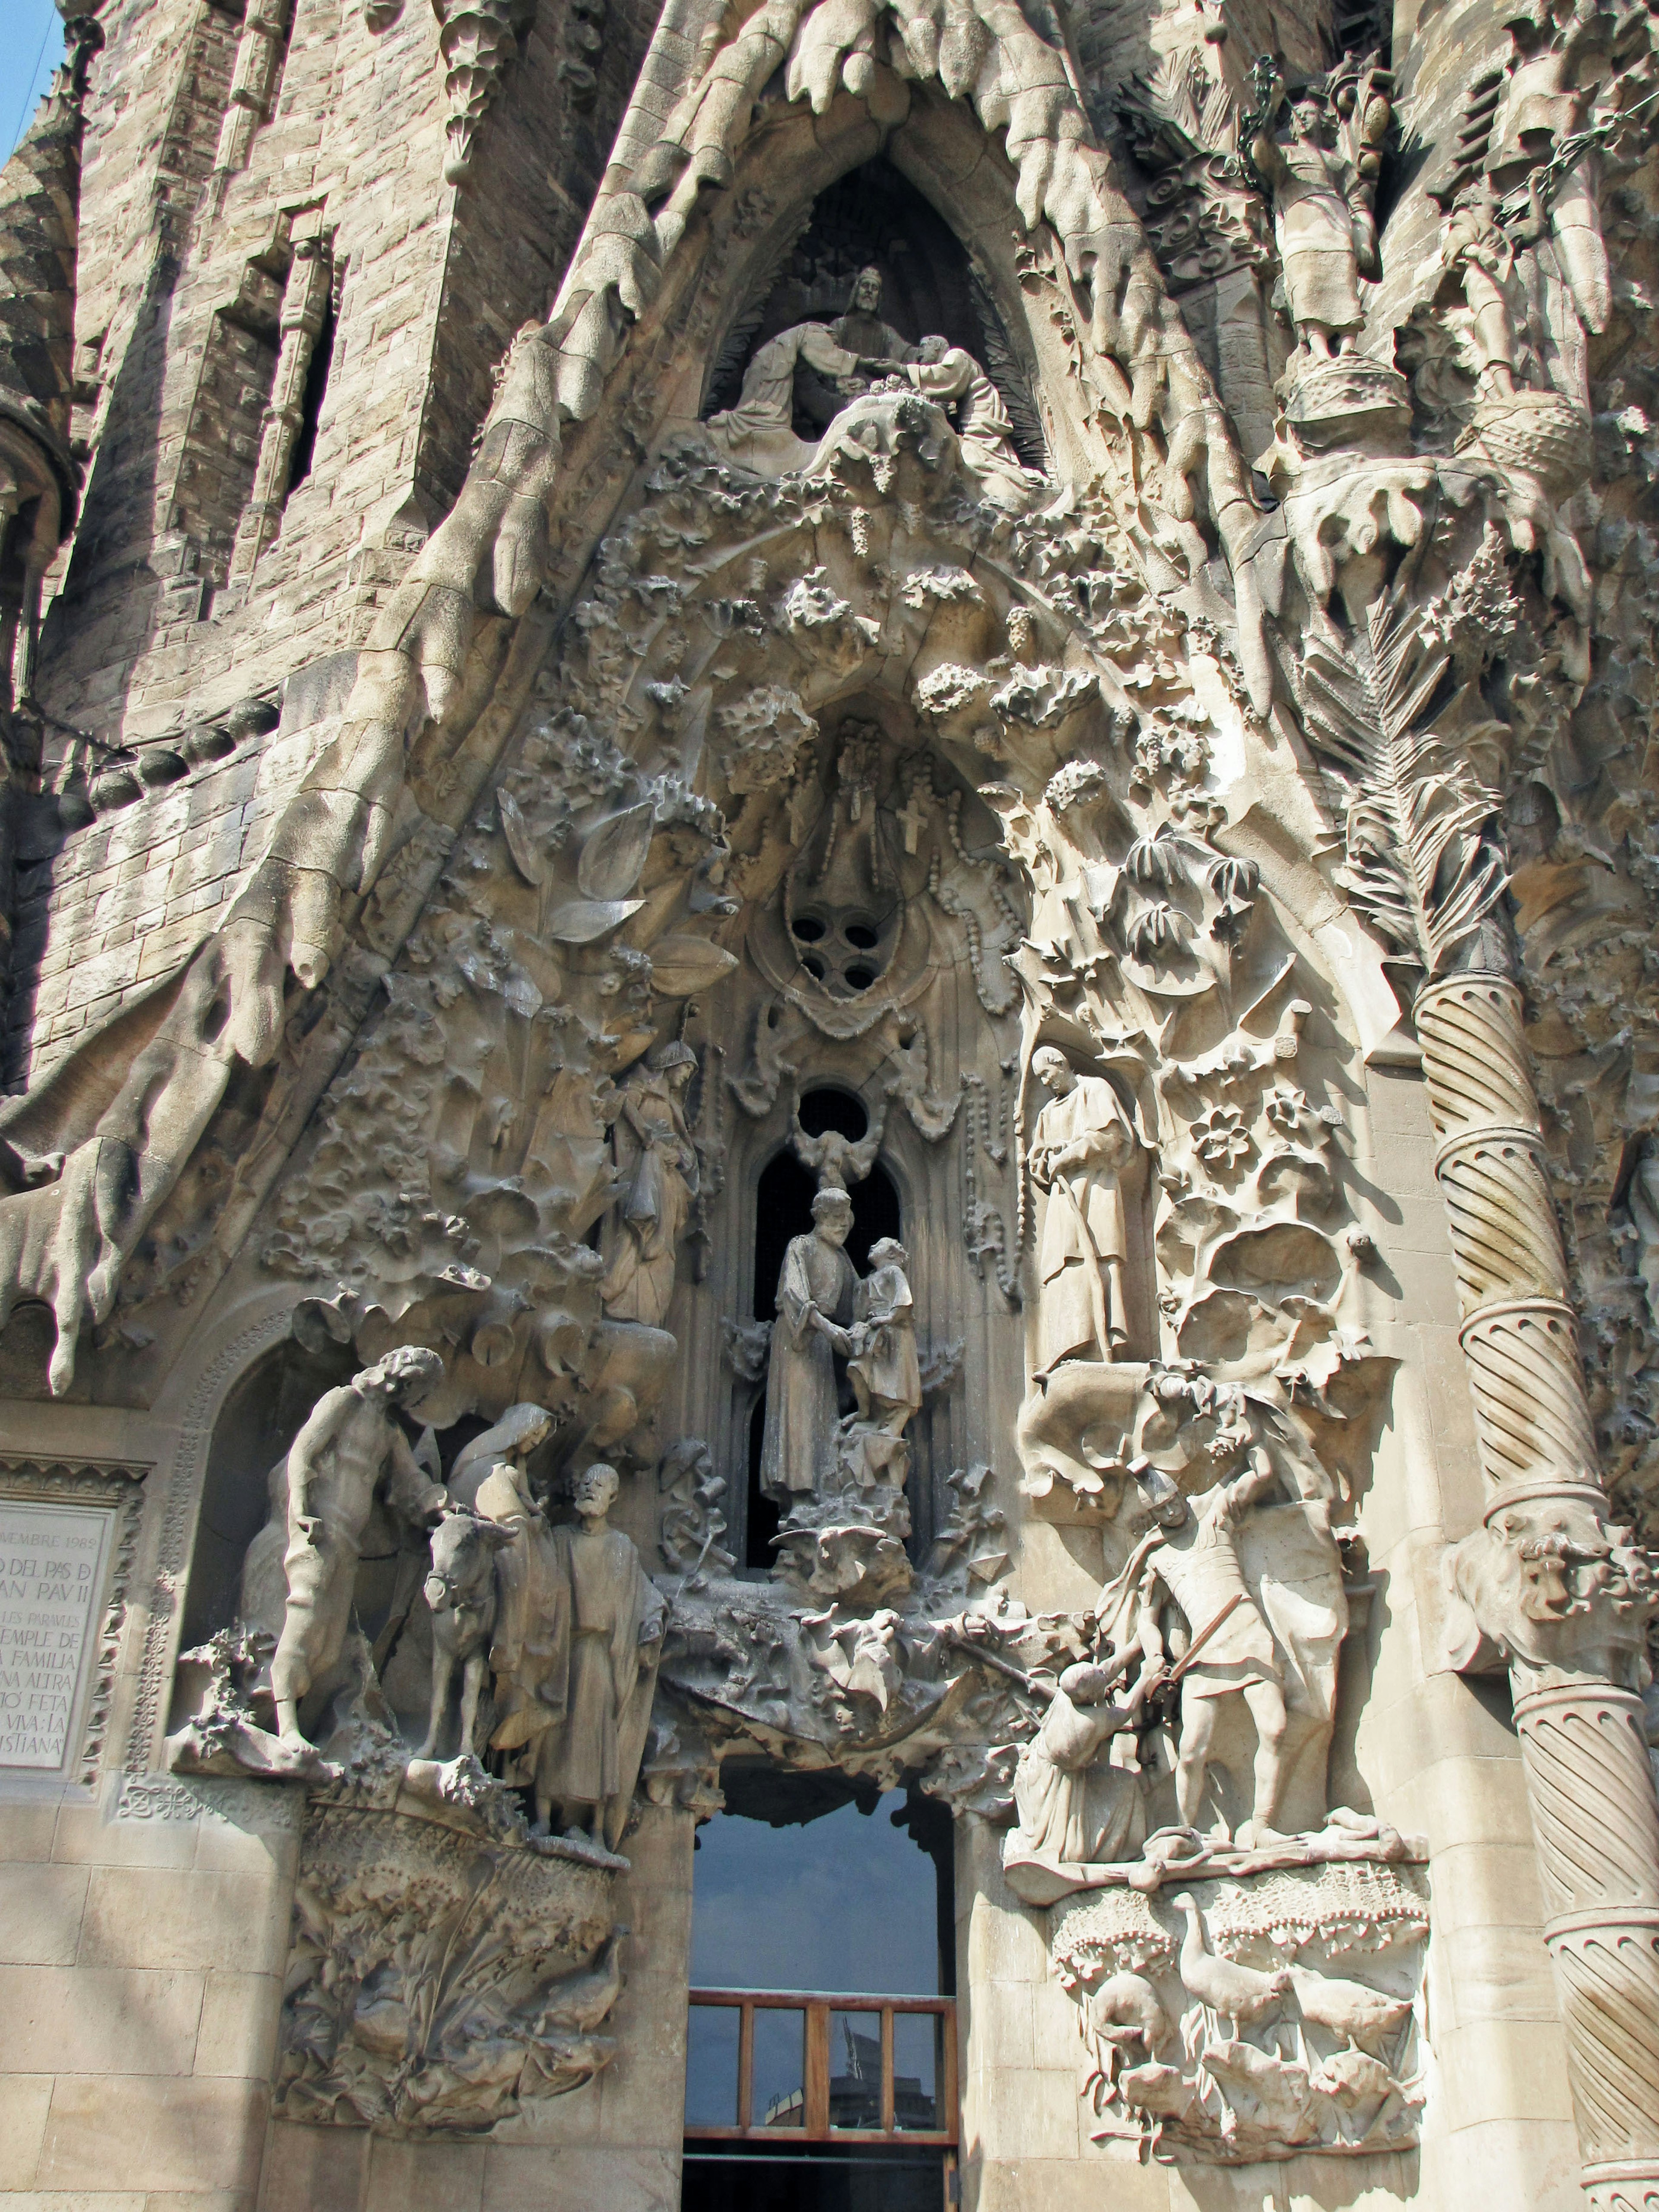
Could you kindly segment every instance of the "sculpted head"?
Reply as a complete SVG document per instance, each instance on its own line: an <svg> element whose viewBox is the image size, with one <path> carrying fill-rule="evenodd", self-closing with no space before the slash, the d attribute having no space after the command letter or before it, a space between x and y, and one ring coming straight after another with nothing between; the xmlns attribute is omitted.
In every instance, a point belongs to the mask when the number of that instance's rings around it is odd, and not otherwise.
<svg viewBox="0 0 1659 2212"><path fill-rule="evenodd" d="M1066 1097L1075 1085L1076 1075L1066 1055L1055 1047L1041 1048L1033 1056L1031 1063L1032 1071L1045 1087L1056 1097Z"/></svg>
<svg viewBox="0 0 1659 2212"><path fill-rule="evenodd" d="M1293 134L1297 139L1317 143L1322 137L1325 123L1325 103L1316 92L1310 88L1296 94L1292 102L1291 113Z"/></svg>
<svg viewBox="0 0 1659 2212"><path fill-rule="evenodd" d="M906 1249L896 1238L882 1238L871 1247L869 1260L872 1267L892 1266L902 1268L908 1265L908 1254Z"/></svg>
<svg viewBox="0 0 1659 2212"><path fill-rule="evenodd" d="M574 1510L585 1520L591 1518L602 1519L606 1516L619 1493L620 1478L616 1469L606 1462L594 1462L577 1478L574 1497Z"/></svg>
<svg viewBox="0 0 1659 2212"><path fill-rule="evenodd" d="M443 1359L436 1352L424 1346L409 1346L398 1347L356 1378L356 1386L363 1395L379 1395L399 1403L420 1398L442 1381L445 1372Z"/></svg>
<svg viewBox="0 0 1659 2212"><path fill-rule="evenodd" d="M879 313L882 302L883 282L880 270L872 264L860 270L854 280L849 304L851 308L873 315Z"/></svg>
<svg viewBox="0 0 1659 2212"><path fill-rule="evenodd" d="M1107 1698L1112 1686L1112 1679L1105 1668L1088 1662L1068 1666L1059 1677L1058 1689L1074 1705L1088 1706L1101 1703Z"/></svg>
<svg viewBox="0 0 1659 2212"><path fill-rule="evenodd" d="M654 1073L665 1075L673 1089L682 1090L689 1081L697 1065L696 1053L684 1042L676 1041L654 1049L647 1056L647 1066Z"/></svg>
<svg viewBox="0 0 1659 2212"><path fill-rule="evenodd" d="M837 1246L844 1244L853 1225L852 1202L847 1192L833 1187L818 1189L812 1200L811 1212L816 1231L821 1239Z"/></svg>
<svg viewBox="0 0 1659 2212"><path fill-rule="evenodd" d="M942 362L950 349L949 341L942 336L930 335L921 338L918 350L921 362L931 365Z"/></svg>

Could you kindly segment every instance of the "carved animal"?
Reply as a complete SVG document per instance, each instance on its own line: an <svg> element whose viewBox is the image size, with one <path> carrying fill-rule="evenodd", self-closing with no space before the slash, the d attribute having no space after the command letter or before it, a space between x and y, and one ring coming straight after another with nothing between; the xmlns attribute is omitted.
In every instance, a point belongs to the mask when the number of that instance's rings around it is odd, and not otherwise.
<svg viewBox="0 0 1659 2212"><path fill-rule="evenodd" d="M1183 1985L1193 1996L1220 2017L1231 2022L1235 2037L1240 2027L1257 2021L1275 2008L1292 1988L1289 1971L1279 1968L1269 1975L1217 1956L1210 1951L1203 1920L1193 1897L1182 1892L1171 1900L1185 1917L1188 1928L1180 1949L1179 1971Z"/></svg>
<svg viewBox="0 0 1659 2212"><path fill-rule="evenodd" d="M1126 2070L1119 2081L1119 2093L1126 2107L1179 2121L1188 2116L1198 2099L1194 2086L1176 2066L1152 2061Z"/></svg>
<svg viewBox="0 0 1659 2212"><path fill-rule="evenodd" d="M1382 2062L1351 2045L1317 2065L1310 2077L1316 2090L1330 2096L1347 2112L1352 2112L1374 2100L1382 2101L1395 2092L1399 2085Z"/></svg>
<svg viewBox="0 0 1659 2212"><path fill-rule="evenodd" d="M486 1670L489 1643L497 1612L496 1554L514 1540L510 1531L466 1510L447 1509L431 1538L431 1565L422 1587L432 1617L431 1701L427 1734L416 1756L423 1759L433 1756L446 1721L455 1668L462 1668L460 1755L474 1750L477 1709Z"/></svg>
<svg viewBox="0 0 1659 2212"><path fill-rule="evenodd" d="M1396 2032L1411 2009L1410 2000L1395 1997L1357 1981L1322 1974L1295 1965L1288 1970L1302 2015L1374 2055L1376 2045Z"/></svg>
<svg viewBox="0 0 1659 2212"><path fill-rule="evenodd" d="M579 1974L557 1981L547 1991L537 2021L542 2034L589 2035L608 2015L623 1990L622 1947L630 1930L620 1923L611 1931L592 1966Z"/></svg>
<svg viewBox="0 0 1659 2212"><path fill-rule="evenodd" d="M1097 2050L1109 2097L1115 2075L1137 2042L1149 2060L1170 2031L1170 2022L1152 1984L1144 1977L1127 1970L1111 1975L1088 1996L1084 2007L1085 2033Z"/></svg>
<svg viewBox="0 0 1659 2212"><path fill-rule="evenodd" d="M1202 2057L1203 2068L1213 2077L1228 2100L1230 2109L1221 2125L1224 2136L1237 2134L1239 2122L1269 2133L1278 2141L1290 2142L1305 2140L1316 2132L1313 2094L1307 2069L1236 2038L1206 2045Z"/></svg>

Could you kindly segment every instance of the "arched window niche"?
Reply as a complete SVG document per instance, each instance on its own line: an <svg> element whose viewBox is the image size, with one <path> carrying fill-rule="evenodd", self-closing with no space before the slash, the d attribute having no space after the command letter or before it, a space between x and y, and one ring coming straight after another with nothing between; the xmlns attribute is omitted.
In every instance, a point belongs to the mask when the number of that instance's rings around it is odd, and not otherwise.
<svg viewBox="0 0 1659 2212"><path fill-rule="evenodd" d="M700 998L690 1036L705 1064L699 1119L717 1168L703 1198L708 1263L686 1299L678 1431L707 1438L726 1484L727 1540L744 1576L765 1576L773 1565L780 1506L759 1482L779 1276L792 1238L811 1233L814 1191L841 1176L853 1204L847 1252L862 1278L877 1240L895 1236L903 1243L925 1394L906 1429L910 1559L921 1572L952 1509L951 1475L996 1459L995 1437L1011 1438L1022 1384L1016 1297L1012 1123L1018 1064L1018 986L1005 963L1024 927L1024 892L1002 850L999 817L890 694L863 691L823 709L784 797L738 812L732 829L735 880L758 885L726 939L738 965ZM854 1401L837 1356L843 1414Z"/></svg>

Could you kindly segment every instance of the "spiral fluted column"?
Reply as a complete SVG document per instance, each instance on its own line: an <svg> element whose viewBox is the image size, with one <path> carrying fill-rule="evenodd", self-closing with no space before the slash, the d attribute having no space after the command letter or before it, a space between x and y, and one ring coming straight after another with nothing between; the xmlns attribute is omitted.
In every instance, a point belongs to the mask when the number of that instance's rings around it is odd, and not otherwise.
<svg viewBox="0 0 1659 2212"><path fill-rule="evenodd" d="M1428 984L1415 1009L1460 1295L1461 1334L1484 1470L1492 1490L1482 1529L1456 1549L1453 1578L1484 1637L1508 1658L1546 1905L1546 1929L1564 2026L1587 2197L1595 2212L1659 2212L1659 1814L1634 1680L1642 1628L1652 1604L1640 1564L1607 1523L1559 1227L1545 1168L1540 1118L1524 1049L1520 991L1506 975L1470 971Z"/></svg>

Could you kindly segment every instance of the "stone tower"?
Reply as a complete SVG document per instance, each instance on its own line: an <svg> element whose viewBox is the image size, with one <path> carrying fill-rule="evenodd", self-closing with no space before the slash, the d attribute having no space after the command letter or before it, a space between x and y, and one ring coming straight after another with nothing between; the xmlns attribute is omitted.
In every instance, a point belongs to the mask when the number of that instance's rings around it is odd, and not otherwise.
<svg viewBox="0 0 1659 2212"><path fill-rule="evenodd" d="M1659 32L1628 0L1072 9L925 0L129 0L72 17L66 67L0 180L0 1799L3 2185L29 2203L163 2212L745 2207L780 2160L799 2203L1042 2207L1659 2209L1659 1817L1648 1744L1659 1364L1659 788L1653 772ZM896 1792L938 1844L942 1962L931 1990L766 1990L692 1962L701 1824L796 1820ZM687 2068L733 2019L730 2112L687 2108ZM794 2008L799 2078L761 2087L765 2019ZM882 1909L851 1856L825 1924ZM895 2057L920 2012L932 2083Z"/></svg>

